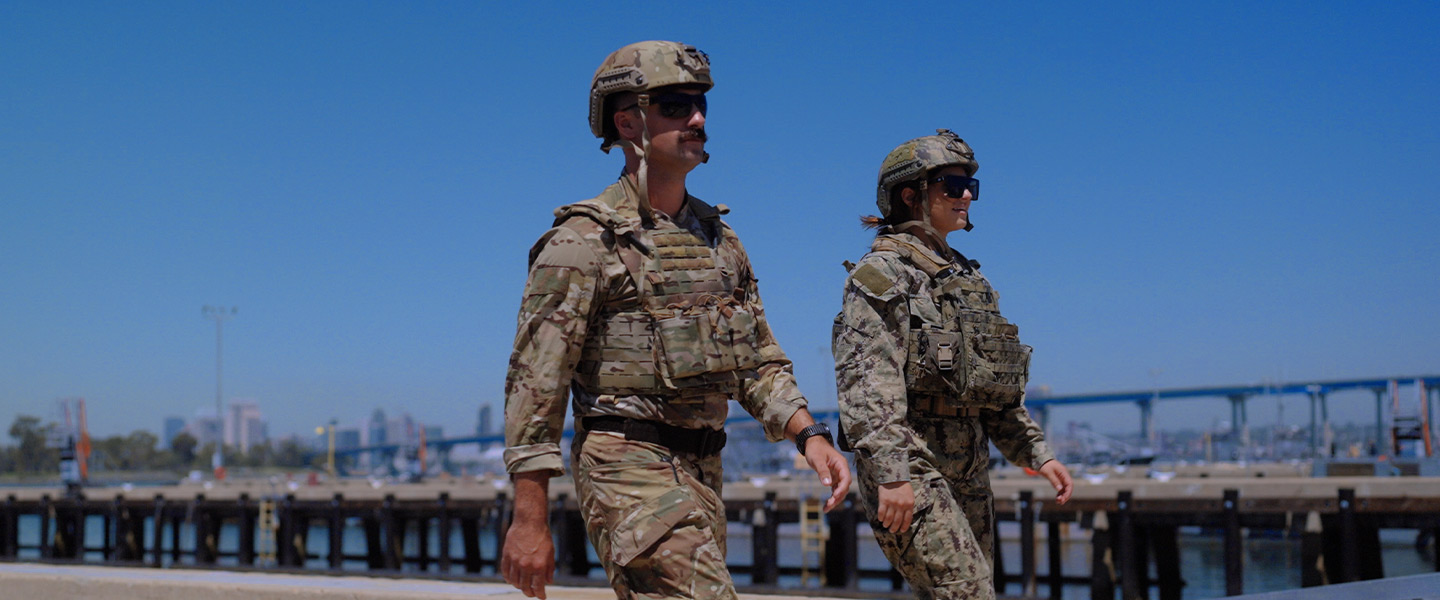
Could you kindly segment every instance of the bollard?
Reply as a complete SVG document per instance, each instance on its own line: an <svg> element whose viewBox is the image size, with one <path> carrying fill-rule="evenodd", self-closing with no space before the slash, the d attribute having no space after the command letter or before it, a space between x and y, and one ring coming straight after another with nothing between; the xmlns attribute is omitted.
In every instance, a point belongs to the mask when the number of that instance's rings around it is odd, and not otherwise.
<svg viewBox="0 0 1440 600"><path fill-rule="evenodd" d="M1118 547L1118 568L1121 582L1122 600L1133 600L1143 597L1142 582L1145 574L1143 566L1138 562L1136 531L1133 521L1132 509L1133 499L1132 491L1119 491L1117 502L1116 531Z"/></svg>

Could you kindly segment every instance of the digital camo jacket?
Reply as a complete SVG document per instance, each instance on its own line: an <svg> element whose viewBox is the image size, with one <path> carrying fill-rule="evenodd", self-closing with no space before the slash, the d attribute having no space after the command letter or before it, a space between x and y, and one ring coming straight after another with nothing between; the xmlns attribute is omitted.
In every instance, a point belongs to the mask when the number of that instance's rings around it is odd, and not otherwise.
<svg viewBox="0 0 1440 600"><path fill-rule="evenodd" d="M945 307L938 305L947 296L933 288L937 279L916 265L918 261L952 265L957 278L954 297L980 313L992 313L998 321L998 298L976 267L960 257L943 257L924 245L920 238L906 233L881 233L873 250L853 269L845 284L842 313L836 319L833 343L842 426L849 441L879 483L941 477L936 444L944 443L917 433L911 419L916 416L906 377L907 358L914 354L911 329L946 328ZM981 435L989 437L1011 463L1036 469L1053 457L1038 426L1027 414L1021 393L1001 402L996 395L974 395L967 388L956 404L977 409ZM963 339L964 353L984 358L984 336L966 335ZM889 246L908 248L920 253L908 260ZM989 456L972 456L973 461L987 461ZM977 447L985 448L983 438Z"/></svg>
<svg viewBox="0 0 1440 600"><path fill-rule="evenodd" d="M736 234L718 218L717 210L691 197L673 221L657 211L652 220L641 220L632 181L624 176L595 199L557 209L557 224L543 235L530 252L530 266L506 380L506 465L508 472L563 471L559 443L564 425L567 395L572 395L576 417L611 415L657 421L684 428L722 428L732 398L759 421L771 441L782 439L785 424L806 402L795 383L791 366L768 326L749 261ZM693 328L730 317L729 331L743 352L724 347L720 357L704 349L688 353L633 358L627 363L614 363L616 328L625 324L625 315L662 310L653 299L672 283L664 277L682 277L689 262L702 263L723 282L685 281L682 289L719 289L701 312L715 318L670 319L692 324L665 341L699 343L712 336ZM711 247L704 257L665 256L656 241L676 234L677 229L688 230ZM682 388L626 394L612 373L624 381L648 380L651 387L677 385ZM711 363L732 361L723 375L746 374L744 378L728 382L718 378L695 385L706 371L725 370ZM671 269L637 262L668 258ZM636 331L662 330L662 324L635 324ZM702 374L680 380L690 366ZM695 248L677 247L674 252L692 252ZM735 364L732 354L748 356ZM635 274L644 274L637 288Z"/></svg>

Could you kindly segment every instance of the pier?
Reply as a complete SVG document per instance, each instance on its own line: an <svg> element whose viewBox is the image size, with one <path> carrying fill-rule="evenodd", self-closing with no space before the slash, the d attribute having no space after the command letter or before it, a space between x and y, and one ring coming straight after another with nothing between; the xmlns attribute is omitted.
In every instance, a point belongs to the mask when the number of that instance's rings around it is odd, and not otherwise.
<svg viewBox="0 0 1440 600"><path fill-rule="evenodd" d="M280 485L257 480L125 490L98 488L73 497L58 489L24 488L0 490L0 559L139 567L226 568L355 574L361 571L415 578L493 578L512 505L507 482L471 478L421 484L383 484L351 479L328 485ZM1019 525L1020 564L1008 564L997 552L997 585L1005 594L1058 599L1064 586L1089 588L1091 598L1144 598L1153 587L1162 600L1182 597L1184 574L1180 560L1178 527L1202 527L1223 538L1227 594L1244 594L1242 542L1246 529L1286 531L1300 536L1303 584L1308 587L1383 578L1378 537L1381 528L1440 533L1440 477L1306 477L1293 465L1242 468L1222 465L1161 481L1118 472L1097 481L1079 478L1070 504L1057 506L1045 481L1003 471L993 477L997 518ZM853 492L843 506L824 517L829 530L820 564L806 565L778 552L779 525L800 522L806 500L823 492L814 481L803 479L727 483L724 496L731 528L750 530L750 564L731 564L732 572L749 580L748 592L775 591L780 578L816 574L816 590L842 595L857 593L861 580L885 582L891 593L866 593L865 597L903 596L901 580L889 569L862 569L857 558L861 535L869 536ZM572 485L558 479L551 487L552 529L556 539L558 575L564 580L583 581L599 566L590 560ZM1059 545L1070 529L1087 536L1093 558L1088 567L1062 564ZM347 553L346 532L363 531L362 551ZM312 552L311 535L324 531L324 551ZM1047 544L1048 565L1037 565L1038 544ZM30 536L21 537L21 520L28 520ZM236 535L220 535L225 525L233 526ZM86 532L98 522L101 533Z"/></svg>

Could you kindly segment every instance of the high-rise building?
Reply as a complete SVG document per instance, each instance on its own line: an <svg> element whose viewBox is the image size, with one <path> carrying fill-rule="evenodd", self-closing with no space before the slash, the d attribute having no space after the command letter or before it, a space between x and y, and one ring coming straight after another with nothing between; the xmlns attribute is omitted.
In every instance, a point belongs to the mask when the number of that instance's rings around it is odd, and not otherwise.
<svg viewBox="0 0 1440 600"><path fill-rule="evenodd" d="M201 408L196 411L196 417L187 425L187 429L197 440L198 444L202 447L208 444L217 445L223 441L222 430L222 422L210 408Z"/></svg>
<svg viewBox="0 0 1440 600"><path fill-rule="evenodd" d="M386 416L382 409L376 408L372 415L367 427L367 439L364 444L371 446L377 446L387 443Z"/></svg>
<svg viewBox="0 0 1440 600"><path fill-rule="evenodd" d="M235 447L241 452L248 452L251 446L265 444L268 438L267 431L267 425L262 418L258 405L252 400L237 400L230 403L226 415L224 437L226 445Z"/></svg>
<svg viewBox="0 0 1440 600"><path fill-rule="evenodd" d="M186 424L183 418L179 417L172 416L164 418L163 433L163 438L161 442L165 448L171 449L174 438L180 433L185 430Z"/></svg>
<svg viewBox="0 0 1440 600"><path fill-rule="evenodd" d="M335 446L337 450L344 450L362 447L361 432L360 428L350 427L343 428L337 427L335 431Z"/></svg>
<svg viewBox="0 0 1440 600"><path fill-rule="evenodd" d="M492 405L488 402L480 406L478 424L476 432L478 436L487 436L493 434L492 423Z"/></svg>

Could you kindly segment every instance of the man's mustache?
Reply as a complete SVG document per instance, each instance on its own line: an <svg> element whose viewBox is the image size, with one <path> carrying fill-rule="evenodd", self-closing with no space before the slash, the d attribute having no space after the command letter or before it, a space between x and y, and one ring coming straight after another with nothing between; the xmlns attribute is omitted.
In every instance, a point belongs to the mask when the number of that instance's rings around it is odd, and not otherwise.
<svg viewBox="0 0 1440 600"><path fill-rule="evenodd" d="M703 142L708 140L708 136L703 128L697 128L686 131L682 141L694 140Z"/></svg>

